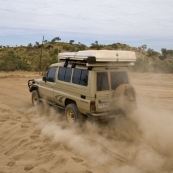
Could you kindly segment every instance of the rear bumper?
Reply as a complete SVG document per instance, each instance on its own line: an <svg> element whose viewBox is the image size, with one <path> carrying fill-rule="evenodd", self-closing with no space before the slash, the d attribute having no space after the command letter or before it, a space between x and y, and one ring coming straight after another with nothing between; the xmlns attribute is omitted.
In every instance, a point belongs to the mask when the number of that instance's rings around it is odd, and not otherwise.
<svg viewBox="0 0 173 173"><path fill-rule="evenodd" d="M101 113L86 113L87 117L92 119L99 120L103 120L115 118L117 117L117 114L114 112L105 112Z"/></svg>

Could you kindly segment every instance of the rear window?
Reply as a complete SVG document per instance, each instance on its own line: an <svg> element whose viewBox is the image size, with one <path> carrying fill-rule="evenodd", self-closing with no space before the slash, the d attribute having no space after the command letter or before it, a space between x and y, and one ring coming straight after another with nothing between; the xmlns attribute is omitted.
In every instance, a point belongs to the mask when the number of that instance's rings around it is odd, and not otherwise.
<svg viewBox="0 0 173 173"><path fill-rule="evenodd" d="M98 72L97 75L97 91L109 90L108 75L108 73L106 72Z"/></svg>
<svg viewBox="0 0 173 173"><path fill-rule="evenodd" d="M128 79L127 72L110 72L111 82L111 89L114 90L120 85L123 84L128 84L129 83Z"/></svg>

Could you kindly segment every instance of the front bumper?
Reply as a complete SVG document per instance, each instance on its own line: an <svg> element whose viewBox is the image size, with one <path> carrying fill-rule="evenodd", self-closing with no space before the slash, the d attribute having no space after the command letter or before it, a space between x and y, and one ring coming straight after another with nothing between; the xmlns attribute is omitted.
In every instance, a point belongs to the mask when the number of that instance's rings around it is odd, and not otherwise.
<svg viewBox="0 0 173 173"><path fill-rule="evenodd" d="M28 80L28 86L30 93L31 91L32 86L35 82L34 79L30 79L32 80Z"/></svg>

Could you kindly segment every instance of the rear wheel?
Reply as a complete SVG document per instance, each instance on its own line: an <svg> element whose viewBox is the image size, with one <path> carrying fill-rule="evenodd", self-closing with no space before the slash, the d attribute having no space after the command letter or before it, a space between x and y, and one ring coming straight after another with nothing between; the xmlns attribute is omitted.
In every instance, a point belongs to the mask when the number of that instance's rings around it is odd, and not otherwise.
<svg viewBox="0 0 173 173"><path fill-rule="evenodd" d="M39 105L40 102L38 92L37 90L33 90L32 93L32 98L31 96L33 106Z"/></svg>
<svg viewBox="0 0 173 173"><path fill-rule="evenodd" d="M72 103L68 105L67 105L65 109L65 116L66 116L68 121L71 123L80 122L84 120L84 116L79 112L77 107L76 104Z"/></svg>

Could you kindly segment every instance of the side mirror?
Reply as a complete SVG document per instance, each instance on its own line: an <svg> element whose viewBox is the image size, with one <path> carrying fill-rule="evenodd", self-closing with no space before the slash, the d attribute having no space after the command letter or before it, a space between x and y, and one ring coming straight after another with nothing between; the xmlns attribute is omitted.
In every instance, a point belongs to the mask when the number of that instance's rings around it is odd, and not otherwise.
<svg viewBox="0 0 173 173"><path fill-rule="evenodd" d="M42 80L46 82L46 77L43 77Z"/></svg>

